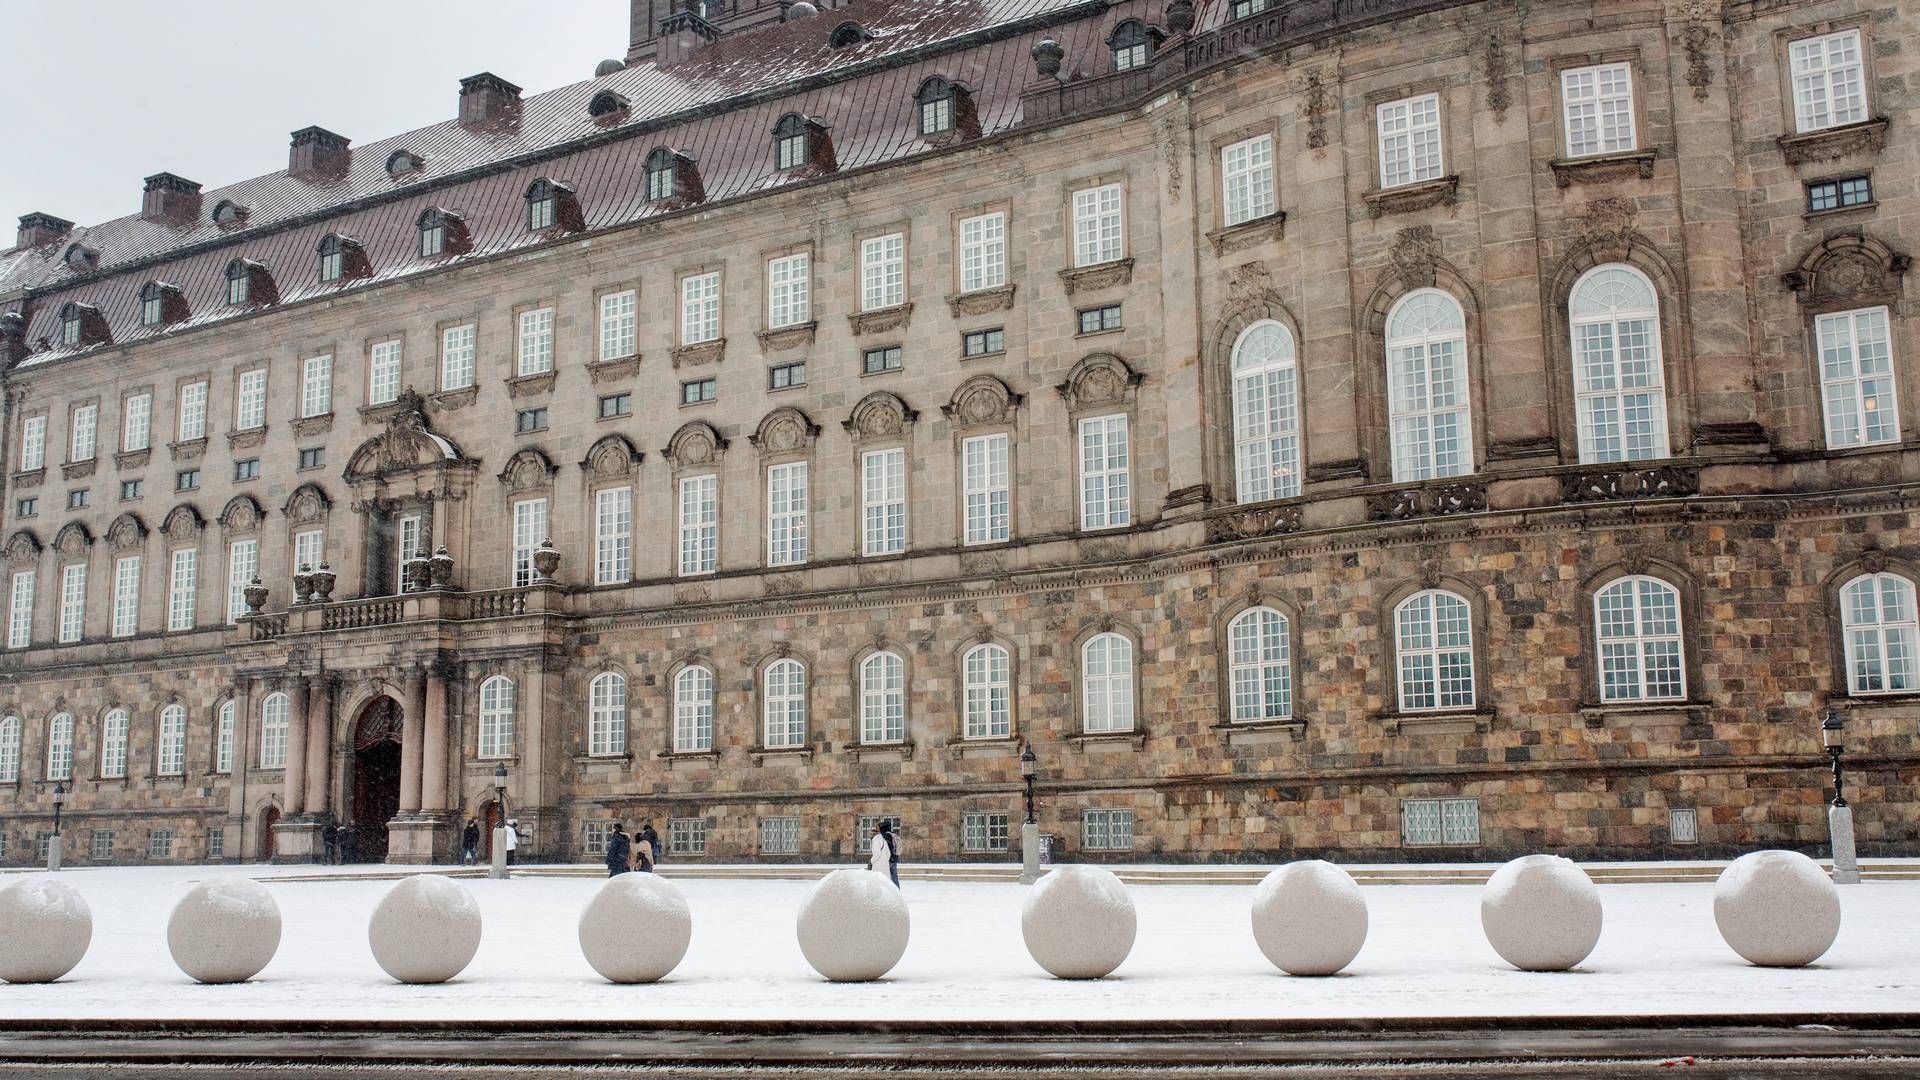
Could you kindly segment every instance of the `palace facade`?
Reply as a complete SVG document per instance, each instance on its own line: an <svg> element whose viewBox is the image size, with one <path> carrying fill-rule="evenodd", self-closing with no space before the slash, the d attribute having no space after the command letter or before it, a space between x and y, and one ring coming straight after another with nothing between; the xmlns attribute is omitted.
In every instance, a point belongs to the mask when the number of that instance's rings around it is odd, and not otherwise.
<svg viewBox="0 0 1920 1080"><path fill-rule="evenodd" d="M847 0L635 0L629 52L588 81L533 96L490 72L460 82L457 119L365 146L315 126L293 132L287 169L213 191L165 171L146 178L140 213L90 228L32 212L0 263L7 642L0 660L0 862L41 860L59 796L68 863L314 857L328 825L350 824L357 858L449 859L465 819L494 815L497 772L532 859L591 859L612 820L654 819L675 859L850 859L873 819L898 818L911 860L1016 858L1024 745L1036 753L1040 824L1062 859L1492 859L1533 851L1632 858L1822 844L1827 775L1816 728L1829 707L1845 718L1861 850L1910 853L1920 838L1920 521L1920 314L1908 268L1920 216L1920 9L1886 0Z"/></svg>

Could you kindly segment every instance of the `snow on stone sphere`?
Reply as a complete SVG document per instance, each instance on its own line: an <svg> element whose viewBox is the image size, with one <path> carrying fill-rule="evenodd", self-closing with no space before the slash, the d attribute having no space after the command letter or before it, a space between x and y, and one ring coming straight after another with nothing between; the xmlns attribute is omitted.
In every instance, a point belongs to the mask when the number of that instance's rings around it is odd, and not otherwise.
<svg viewBox="0 0 1920 1080"><path fill-rule="evenodd" d="M89 907L74 888L50 877L38 876L25 879L0 892L0 979L10 983L36 983L57 981L82 960L91 942L92 920Z"/></svg>
<svg viewBox="0 0 1920 1080"><path fill-rule="evenodd" d="M401 983L422 984L445 982L459 974L477 954L482 928L481 910L469 891L457 882L441 876L421 874L402 880L378 903L369 922L369 942L375 959L386 973Z"/></svg>
<svg viewBox="0 0 1920 1080"><path fill-rule="evenodd" d="M174 961L186 975L202 983L242 983L259 973L274 957L282 938L282 919L278 905L265 886L251 879L234 877L203 882L193 887L173 908L167 927L167 943Z"/></svg>
<svg viewBox="0 0 1920 1080"><path fill-rule="evenodd" d="M1269 873L1257 888L1252 907L1252 928L1257 944L1268 960L1281 970L1293 975L1320 976L1336 974L1350 964L1365 942L1369 926L1367 905L1357 884L1345 870L1323 859L1292 862Z"/></svg>
<svg viewBox="0 0 1920 1080"><path fill-rule="evenodd" d="M681 891L672 882L651 873L627 873L608 879L581 913L577 932L582 953L594 970L611 982L623 984L650 983L665 977L682 961L689 946L692 929L691 910Z"/></svg>
<svg viewBox="0 0 1920 1080"><path fill-rule="evenodd" d="M1715 884L1714 917L1721 936L1734 951L1755 966L1798 967L1814 962L1831 947L1840 929L1841 911L1838 890L1824 870L1812 859L1797 851L1765 850L1742 855L1724 870Z"/></svg>
<svg viewBox="0 0 1920 1080"><path fill-rule="evenodd" d="M907 947L910 929L909 910L899 889L884 875L862 868L848 868L834 871L816 883L799 909L796 926L799 945L806 960L820 975L834 982L868 981L881 978L897 964Z"/></svg>
<svg viewBox="0 0 1920 1080"><path fill-rule="evenodd" d="M1570 860L1558 856L1532 855L1512 860L1495 872L1483 891L1481 906L1482 927L1490 944L1501 957L1520 970L1541 972L1569 970L1587 957L1598 941L1604 917L1598 891L1586 873Z"/></svg>
<svg viewBox="0 0 1920 1080"><path fill-rule="evenodd" d="M1137 914L1127 889L1113 873L1095 866L1073 865L1054 869L1033 886L1023 906L1021 925L1024 941L1034 960L1052 975L1065 979L1097 979L1108 975L1126 959L1136 938Z"/></svg>

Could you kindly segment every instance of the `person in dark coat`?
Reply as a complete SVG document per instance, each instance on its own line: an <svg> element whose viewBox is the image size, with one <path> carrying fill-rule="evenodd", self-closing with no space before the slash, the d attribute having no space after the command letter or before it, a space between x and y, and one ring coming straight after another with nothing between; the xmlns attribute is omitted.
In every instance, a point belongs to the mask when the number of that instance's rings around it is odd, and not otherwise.
<svg viewBox="0 0 1920 1080"><path fill-rule="evenodd" d="M478 856L478 848L480 840L480 829L475 819L470 818L464 828L462 836L463 864L471 867L476 864Z"/></svg>
<svg viewBox="0 0 1920 1080"><path fill-rule="evenodd" d="M649 819L644 821L637 838L650 849L652 863L657 864L662 854L661 841ZM652 870L651 865L647 869Z"/></svg>
<svg viewBox="0 0 1920 1080"><path fill-rule="evenodd" d="M633 867L636 872L653 873L656 867L656 863L652 846L645 842L637 840L633 847Z"/></svg>
<svg viewBox="0 0 1920 1080"><path fill-rule="evenodd" d="M623 823L615 822L608 840L605 859L609 878L633 871L633 851L630 836L625 832Z"/></svg>

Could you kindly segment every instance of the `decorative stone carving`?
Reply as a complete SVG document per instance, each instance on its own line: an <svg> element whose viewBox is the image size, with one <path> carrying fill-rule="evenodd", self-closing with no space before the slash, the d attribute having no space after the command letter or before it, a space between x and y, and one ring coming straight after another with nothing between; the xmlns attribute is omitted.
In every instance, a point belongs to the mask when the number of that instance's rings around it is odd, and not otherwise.
<svg viewBox="0 0 1920 1080"><path fill-rule="evenodd" d="M333 422L333 414L329 412L313 416L295 418L290 423L290 428L297 437L306 438L329 433ZM203 450L205 440L200 440Z"/></svg>
<svg viewBox="0 0 1920 1080"><path fill-rule="evenodd" d="M1066 402L1070 412L1132 403L1137 389L1146 378L1116 355L1104 352L1091 354L1080 361L1068 375L1067 380L1054 387Z"/></svg>
<svg viewBox="0 0 1920 1080"><path fill-rule="evenodd" d="M1238 224L1212 230L1205 234L1218 258L1264 244L1284 240L1286 217L1285 211L1276 211L1262 217Z"/></svg>
<svg viewBox="0 0 1920 1080"><path fill-rule="evenodd" d="M1686 20L1682 34L1684 51L1688 61L1685 77L1696 101L1706 101L1713 74L1709 55L1714 36L1707 20L1718 21L1721 15L1721 0L1687 0L1683 8Z"/></svg>
<svg viewBox="0 0 1920 1080"><path fill-rule="evenodd" d="M965 381L955 392L950 402L942 406L942 413L958 428L965 429L986 426L995 426L1011 423L1014 411L1024 402L1024 396L1014 392L1000 379L991 375L979 375Z"/></svg>
<svg viewBox="0 0 1920 1080"><path fill-rule="evenodd" d="M265 885L245 877L227 877L200 883L189 890L172 909L167 928L167 941L171 957L185 974L203 984L243 983L259 973L273 958L283 935L280 909Z"/></svg>
<svg viewBox="0 0 1920 1080"><path fill-rule="evenodd" d="M1651 467L1572 472L1561 475L1561 501L1567 503L1597 502L1690 496L1698 493L1698 468L1668 464Z"/></svg>
<svg viewBox="0 0 1920 1080"><path fill-rule="evenodd" d="M788 596L799 592L803 588L804 580L800 574L776 574L762 577L762 586L766 596Z"/></svg>
<svg viewBox="0 0 1920 1080"><path fill-rule="evenodd" d="M1855 155L1878 153L1885 149L1889 122L1884 116L1853 124L1811 132L1782 135L1776 140L1788 165L1800 165L1834 160Z"/></svg>
<svg viewBox="0 0 1920 1080"><path fill-rule="evenodd" d="M510 494L544 490L550 487L552 477L559 469L544 452L534 447L525 447L511 456L498 478Z"/></svg>
<svg viewBox="0 0 1920 1080"><path fill-rule="evenodd" d="M31 876L0 891L0 980L10 983L48 983L62 978L80 962L90 945L93 927L90 909L76 889L49 876Z"/></svg>
<svg viewBox="0 0 1920 1080"><path fill-rule="evenodd" d="M231 535L243 535L256 531L266 515L260 506L251 496L239 495L231 499L223 509L219 519L224 530Z"/></svg>
<svg viewBox="0 0 1920 1080"><path fill-rule="evenodd" d="M1714 918L1723 939L1737 954L1756 966L1799 967L1814 962L1830 948L1840 929L1842 912L1837 887L1818 863L1801 853L1783 850L1766 850L1743 855L1726 868L1715 883Z"/></svg>
<svg viewBox="0 0 1920 1080"><path fill-rule="evenodd" d="M325 520L331 504L325 492L315 484L308 483L302 485L294 491L283 508L283 512L290 522L296 525L316 524Z"/></svg>
<svg viewBox="0 0 1920 1080"><path fill-rule="evenodd" d="M901 435L917 420L918 414L896 395L882 391L870 394L857 403L846 420L842 421L843 428L859 442L896 438Z"/></svg>
<svg viewBox="0 0 1920 1080"><path fill-rule="evenodd" d="M9 564L18 567L29 567L35 565L42 550L42 546L30 530L20 530L10 536L4 548L4 557Z"/></svg>
<svg viewBox="0 0 1920 1080"><path fill-rule="evenodd" d="M295 605L305 605L312 601L313 586L312 581L312 568L310 564L302 563L297 568L292 577L293 586L295 591Z"/></svg>
<svg viewBox="0 0 1920 1080"><path fill-rule="evenodd" d="M547 394L551 392L557 377L557 371L548 371L540 373L511 377L505 380L511 399L520 399Z"/></svg>
<svg viewBox="0 0 1920 1080"><path fill-rule="evenodd" d="M208 440L204 437L168 443L171 460L183 464L189 464L199 461L204 454ZM299 431L300 422L295 421L296 434L305 434Z"/></svg>
<svg viewBox="0 0 1920 1080"><path fill-rule="evenodd" d="M1480 512L1487 509L1485 482L1458 481L1423 485L1367 495L1368 519L1372 521L1392 521L1434 516Z"/></svg>
<svg viewBox="0 0 1920 1080"><path fill-rule="evenodd" d="M53 542L53 548L63 556L77 556L85 552L93 543L93 539L84 525L78 522L69 522L56 535Z"/></svg>
<svg viewBox="0 0 1920 1080"><path fill-rule="evenodd" d="M454 561L444 545L437 547L432 557L428 561L429 587L438 590L451 589Z"/></svg>
<svg viewBox="0 0 1920 1080"><path fill-rule="evenodd" d="M1368 932L1368 911L1363 895L1350 874L1323 859L1293 862L1268 874L1259 885L1252 906L1252 928L1257 945L1271 963L1290 974L1302 976L1332 976L1347 967L1362 948Z"/></svg>
<svg viewBox="0 0 1920 1080"><path fill-rule="evenodd" d="M83 479L93 475L97 466L97 458L90 458L83 461L64 464L61 471L62 477L67 480Z"/></svg>
<svg viewBox="0 0 1920 1080"><path fill-rule="evenodd" d="M1548 163L1554 174L1556 186L1565 189L1575 182L1605 182L1629 178L1652 179L1657 154L1651 147L1627 151L1577 158L1554 159Z"/></svg>
<svg viewBox="0 0 1920 1080"><path fill-rule="evenodd" d="M624 381L634 375L640 367L641 358L638 353L630 356L607 360L590 362L585 365L589 373L591 381L596 386Z"/></svg>
<svg viewBox="0 0 1920 1080"><path fill-rule="evenodd" d="M138 516L131 513L123 513L110 524L106 534L106 539L110 548L118 552L124 552L139 548L148 534L148 529Z"/></svg>
<svg viewBox="0 0 1920 1080"><path fill-rule="evenodd" d="M1857 233L1831 237L1810 249L1795 269L1783 275L1781 282L1797 294L1802 303L1817 306L1870 301L1895 302L1900 298L1903 277L1911 267L1911 257L1894 251L1877 240Z"/></svg>
<svg viewBox="0 0 1920 1080"><path fill-rule="evenodd" d="M625 436L609 434L598 441L590 448L580 467L596 480L606 481L626 478L636 472L644 457Z"/></svg>
<svg viewBox="0 0 1920 1080"><path fill-rule="evenodd" d="M1458 175L1451 175L1432 180L1365 192L1362 196L1368 207L1369 216L1376 219L1386 214L1410 212L1437 206L1453 207L1457 201Z"/></svg>
<svg viewBox="0 0 1920 1080"><path fill-rule="evenodd" d="M399 982L411 984L443 983L461 973L477 952L482 934L482 918L479 906L465 887L450 879L435 875L418 875L404 879L388 892L373 912L369 924L369 942L375 960L386 973Z"/></svg>
<svg viewBox="0 0 1920 1080"><path fill-rule="evenodd" d="M682 960L690 943L692 924L691 910L681 891L672 882L651 873L626 873L606 881L579 916L578 939L582 953L594 970L611 982L619 984L653 983L669 975Z"/></svg>
<svg viewBox="0 0 1920 1080"><path fill-rule="evenodd" d="M1303 78L1303 90L1299 112L1306 122L1308 148L1318 150L1328 144L1327 125L1327 116L1330 110L1330 97L1324 77L1319 70L1309 70Z"/></svg>
<svg viewBox="0 0 1920 1080"><path fill-rule="evenodd" d="M249 615L258 615L262 613L270 593L269 588L263 583L261 578L256 575L251 580L243 589L243 599Z"/></svg>
<svg viewBox="0 0 1920 1080"><path fill-rule="evenodd" d="M198 536L205 523L193 506L183 504L174 508L163 521L162 530L167 538L177 543L190 542Z"/></svg>
<svg viewBox="0 0 1920 1080"><path fill-rule="evenodd" d="M808 963L826 979L836 982L870 981L883 977L903 957L910 934L910 914L900 890L884 875L862 867L836 870L817 882L801 905L796 922L797 941Z"/></svg>
<svg viewBox="0 0 1920 1080"><path fill-rule="evenodd" d="M1057 78L1064 55L1064 48L1051 38L1044 38L1032 47L1030 54L1034 62L1037 74L1042 78L1048 79Z"/></svg>
<svg viewBox="0 0 1920 1080"><path fill-rule="evenodd" d="M312 598L315 603L331 603L331 593L336 583L336 574L331 570L328 562L322 561L309 579L313 594Z"/></svg>
<svg viewBox="0 0 1920 1080"><path fill-rule="evenodd" d="M1575 222L1576 237L1580 243L1608 252L1624 252L1635 236L1637 212L1632 202L1622 198L1610 196L1592 200Z"/></svg>
<svg viewBox="0 0 1920 1080"><path fill-rule="evenodd" d="M705 465L721 460L728 443L714 427L702 421L695 421L684 425L673 435L668 444L662 451L662 455L675 465L681 467Z"/></svg>
<svg viewBox="0 0 1920 1080"><path fill-rule="evenodd" d="M1301 506L1297 503L1262 503L1230 507L1210 512L1206 520L1208 542L1218 542L1250 539L1292 533L1299 529L1301 521Z"/></svg>
<svg viewBox="0 0 1920 1080"><path fill-rule="evenodd" d="M1228 291L1228 306L1230 310L1238 310L1262 306L1273 292L1271 272L1264 262L1256 259L1233 267L1229 272L1227 285Z"/></svg>
<svg viewBox="0 0 1920 1080"><path fill-rule="evenodd" d="M1441 260L1439 243L1430 224L1398 229L1390 250L1390 258L1396 272L1408 290L1434 287L1436 268Z"/></svg>
<svg viewBox="0 0 1920 1080"><path fill-rule="evenodd" d="M1069 296L1127 285L1131 282L1133 260L1131 257L1086 267L1061 269L1058 273Z"/></svg>
<svg viewBox="0 0 1920 1080"><path fill-rule="evenodd" d="M1023 905L1021 927L1027 949L1037 963L1055 977L1066 979L1099 979L1113 972L1129 955L1137 933L1137 914L1128 890L1111 871L1088 865L1066 865L1055 868L1032 887Z"/></svg>
<svg viewBox="0 0 1920 1080"><path fill-rule="evenodd" d="M1190 32L1195 21L1195 7L1194 0L1169 0L1165 9L1165 21L1169 34L1180 34Z"/></svg>
<svg viewBox="0 0 1920 1080"><path fill-rule="evenodd" d="M856 335L883 333L903 328L909 325L914 305L910 302L891 307L848 314L851 331Z"/></svg>
<svg viewBox="0 0 1920 1080"><path fill-rule="evenodd" d="M1503 123L1507 111L1511 104L1511 95L1507 79L1508 69L1504 35L1498 27L1487 31L1484 58L1487 90L1486 97L1487 106L1492 113L1496 124Z"/></svg>
<svg viewBox="0 0 1920 1080"><path fill-rule="evenodd" d="M1175 110L1166 110L1156 122L1156 142L1161 152L1162 164L1170 204L1178 205L1183 178L1183 162L1186 155L1186 121L1175 114Z"/></svg>
<svg viewBox="0 0 1920 1080"><path fill-rule="evenodd" d="M757 336L763 351L769 352L809 345L814 342L817 323L813 321L778 329L760 331Z"/></svg>
<svg viewBox="0 0 1920 1080"><path fill-rule="evenodd" d="M1591 952L1602 930L1603 913L1598 891L1586 873L1569 859L1548 855L1531 855L1510 861L1493 874L1482 893L1481 910L1483 929L1490 944L1506 961L1522 971L1565 971L1582 962Z"/></svg>
<svg viewBox="0 0 1920 1080"><path fill-rule="evenodd" d="M803 453L811 449L820 431L805 413L794 407L783 407L767 414L749 441L761 454L769 456Z"/></svg>
<svg viewBox="0 0 1920 1080"><path fill-rule="evenodd" d="M681 346L673 349L670 354L672 365L676 370L685 367L696 367L718 363L724 358L725 338L697 344Z"/></svg>
<svg viewBox="0 0 1920 1080"><path fill-rule="evenodd" d="M961 294L947 295L946 300L953 318L977 316L1012 308L1016 290L1016 285L1010 284L995 288L978 290Z"/></svg>
<svg viewBox="0 0 1920 1080"><path fill-rule="evenodd" d="M555 582L555 573L562 559L562 553L554 547L550 538L543 538L540 545L531 556L536 575L535 582L541 584L549 584Z"/></svg>

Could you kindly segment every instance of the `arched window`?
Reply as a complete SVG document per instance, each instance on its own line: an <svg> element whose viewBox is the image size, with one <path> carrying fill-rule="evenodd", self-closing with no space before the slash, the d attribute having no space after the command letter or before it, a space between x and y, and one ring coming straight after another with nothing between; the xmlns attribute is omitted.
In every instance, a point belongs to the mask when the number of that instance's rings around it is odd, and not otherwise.
<svg viewBox="0 0 1920 1080"><path fill-rule="evenodd" d="M0 782L12 783L19 781L22 726L20 718L16 716L8 716L0 720Z"/></svg>
<svg viewBox="0 0 1920 1080"><path fill-rule="evenodd" d="M805 120L798 114L788 113L779 120L774 131L777 170L786 170L799 167L808 161L808 134Z"/></svg>
<svg viewBox="0 0 1920 1080"><path fill-rule="evenodd" d="M1849 692L1857 695L1905 692L1915 689L1915 650L1920 631L1916 626L1915 592L1913 583L1903 576L1887 573L1861 575L1848 582L1841 591L1842 619Z"/></svg>
<svg viewBox="0 0 1920 1080"><path fill-rule="evenodd" d="M259 759L261 769L280 769L286 766L288 750L290 705L288 695L282 692L276 692L269 695L262 701L261 710L260 745Z"/></svg>
<svg viewBox="0 0 1920 1080"><path fill-rule="evenodd" d="M163 776L183 776L185 769L186 721L186 708L178 703L166 706L160 713L157 746L157 774Z"/></svg>
<svg viewBox="0 0 1920 1080"><path fill-rule="evenodd" d="M231 306L249 303L251 290L250 269L246 261L242 259L232 259L226 268L227 292L227 300Z"/></svg>
<svg viewBox="0 0 1920 1080"><path fill-rule="evenodd" d="M903 659L895 653L882 651L867 657L861 664L861 742L867 744L899 743L905 740L905 667Z"/></svg>
<svg viewBox="0 0 1920 1080"><path fill-rule="evenodd" d="M669 198L677 193L675 157L666 147L659 147L648 154L645 164L647 198L650 202Z"/></svg>
<svg viewBox="0 0 1920 1080"><path fill-rule="evenodd" d="M920 133L923 137L951 131L955 123L955 95L953 85L947 80L938 76L932 76L923 81L915 95L915 100L918 107Z"/></svg>
<svg viewBox="0 0 1920 1080"><path fill-rule="evenodd" d="M74 346L82 344L85 334L84 320L85 311L82 305L69 301L61 309L59 315L61 344L65 346Z"/></svg>
<svg viewBox="0 0 1920 1080"><path fill-rule="evenodd" d="M127 710L115 708L106 713L102 719L99 773L102 778L125 778L127 770L130 718Z"/></svg>
<svg viewBox="0 0 1920 1080"><path fill-rule="evenodd" d="M1229 625L1229 665L1233 722L1250 722L1291 719L1292 699L1289 622L1286 616L1269 607L1256 607L1240 614Z"/></svg>
<svg viewBox="0 0 1920 1080"><path fill-rule="evenodd" d="M1685 688L1679 592L1668 583L1646 576L1629 576L1614 581L1596 593L1594 600L1601 696L1603 701L1683 700Z"/></svg>
<svg viewBox="0 0 1920 1080"><path fill-rule="evenodd" d="M1237 501L1245 503L1297 496L1301 489L1300 415L1297 366L1294 340L1286 325L1265 319L1251 325L1238 336L1232 351L1232 377Z"/></svg>
<svg viewBox="0 0 1920 1080"><path fill-rule="evenodd" d="M977 645L965 654L962 661L963 683L963 736L969 739L1004 738L1011 734L1010 655L1004 647L992 643Z"/></svg>
<svg viewBox="0 0 1920 1080"><path fill-rule="evenodd" d="M480 758L500 758L512 755L514 740L515 687L513 681L505 676L495 675L483 681L480 688L479 727L477 752Z"/></svg>
<svg viewBox="0 0 1920 1080"><path fill-rule="evenodd" d="M829 44L832 49L845 48L871 39L872 35L866 29L856 22L848 21L837 25L830 33Z"/></svg>
<svg viewBox="0 0 1920 1080"><path fill-rule="evenodd" d="M704 666L689 666L677 674L674 683L674 751L681 753L707 752L713 750L714 692L714 674Z"/></svg>
<svg viewBox="0 0 1920 1080"><path fill-rule="evenodd" d="M1108 40L1112 57L1112 71L1123 71L1145 66L1151 57L1151 39L1146 27L1138 20L1129 19L1118 24Z"/></svg>
<svg viewBox="0 0 1920 1080"><path fill-rule="evenodd" d="M1133 650L1131 641L1116 633L1102 633L1089 639L1081 648L1081 672L1084 730L1089 733L1130 732L1135 727Z"/></svg>
<svg viewBox="0 0 1920 1080"><path fill-rule="evenodd" d="M557 186L543 177L533 182L525 195L527 206L527 228L529 232L538 232L552 227L557 221L559 192Z"/></svg>
<svg viewBox="0 0 1920 1080"><path fill-rule="evenodd" d="M630 107L629 99L623 95L610 90L602 90L590 100L588 108L589 117L596 119L611 119L627 112Z"/></svg>
<svg viewBox="0 0 1920 1080"><path fill-rule="evenodd" d="M47 775L48 781L64 781L72 779L73 754L73 717L68 713L62 712L51 717L48 726Z"/></svg>
<svg viewBox="0 0 1920 1080"><path fill-rule="evenodd" d="M1589 269L1572 287L1569 305L1580 460L1584 462L1630 461L1663 458L1669 456L1664 381L1657 298L1651 282L1637 269L1623 264L1608 264Z"/></svg>
<svg viewBox="0 0 1920 1080"><path fill-rule="evenodd" d="M806 675L804 666L797 659L785 658L768 665L765 672L763 697L764 745L768 747L799 747L805 745L807 720Z"/></svg>
<svg viewBox="0 0 1920 1080"><path fill-rule="evenodd" d="M232 772L235 751L236 703L230 699L221 703L217 712L214 754L214 772L223 774Z"/></svg>
<svg viewBox="0 0 1920 1080"><path fill-rule="evenodd" d="M1414 594L1397 607L1394 618L1399 676L1399 708L1404 712L1470 709L1475 703L1470 604L1450 591L1428 590Z"/></svg>
<svg viewBox="0 0 1920 1080"><path fill-rule="evenodd" d="M139 321L141 326L157 326L166 320L166 312L167 288L158 282L148 282L142 288L139 296L140 304L140 314Z"/></svg>
<svg viewBox="0 0 1920 1080"><path fill-rule="evenodd" d="M1420 289L1403 296L1392 307L1385 322L1393 480L1401 482L1465 475L1473 469L1464 313L1456 299L1438 289Z"/></svg>
<svg viewBox="0 0 1920 1080"><path fill-rule="evenodd" d="M347 241L336 234L330 234L323 238L318 247L319 263L319 280L323 283L335 282L340 280L346 275L348 250Z"/></svg>
<svg viewBox="0 0 1920 1080"><path fill-rule="evenodd" d="M597 756L623 754L626 749L626 735L627 683L623 676L614 672L605 672L595 677L590 685L589 754Z"/></svg>
<svg viewBox="0 0 1920 1080"><path fill-rule="evenodd" d="M424 258L441 255L446 251L447 231L446 215L435 207L422 212L417 222L419 255Z"/></svg>

